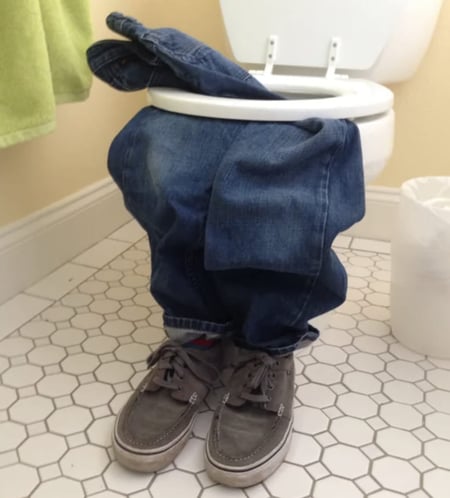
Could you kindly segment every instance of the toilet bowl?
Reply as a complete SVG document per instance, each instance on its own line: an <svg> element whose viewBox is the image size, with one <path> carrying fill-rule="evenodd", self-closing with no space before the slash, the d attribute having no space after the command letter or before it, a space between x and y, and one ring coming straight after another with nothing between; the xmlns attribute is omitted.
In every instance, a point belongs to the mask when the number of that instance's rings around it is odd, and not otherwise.
<svg viewBox="0 0 450 498"><path fill-rule="evenodd" d="M414 73L429 44L443 0L369 0L365 3L358 0L278 0L276 5L270 0L220 0L225 25L233 52L238 62L263 66L263 70L249 71L268 89L284 96L287 100L252 100L206 96L171 88L152 88L148 91L151 105L171 112L211 118L280 122L298 121L309 118L346 119L354 121L360 131L365 181L370 182L383 170L393 150L395 121L393 93L381 83L404 81ZM273 74L278 73L287 68L289 74Z"/></svg>
<svg viewBox="0 0 450 498"><path fill-rule="evenodd" d="M276 75L266 76L254 76L270 90L286 97L284 101L270 100L252 100L206 96L182 90L167 88L149 88L149 97L152 105L163 110L188 115L222 119L279 122L296 121L309 118L350 119L357 125L360 133L363 156L365 182L369 182L377 176L392 153L394 140L394 126L393 95L390 90L373 82L362 80L328 80L324 78L310 77L280 76Z"/></svg>

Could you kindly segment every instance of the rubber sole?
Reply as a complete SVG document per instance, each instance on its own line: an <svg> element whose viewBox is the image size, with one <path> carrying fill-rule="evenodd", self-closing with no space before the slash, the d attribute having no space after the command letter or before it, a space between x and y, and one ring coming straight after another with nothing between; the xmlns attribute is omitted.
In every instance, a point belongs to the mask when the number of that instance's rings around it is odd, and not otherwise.
<svg viewBox="0 0 450 498"><path fill-rule="evenodd" d="M230 487L243 488L255 485L263 481L273 473L283 462L289 448L292 435L293 420L290 425L285 438L283 442L274 454L260 464L247 470L237 467L235 469L223 468L210 457L206 445L205 450L205 461L207 474L213 481Z"/></svg>
<svg viewBox="0 0 450 498"><path fill-rule="evenodd" d="M121 465L133 471L149 473L158 471L169 465L181 451L189 439L191 434L194 422L196 417L193 417L193 420L184 433L170 446L159 449L154 449L148 452L140 451L134 451L121 444L116 433L116 426L114 429L112 440L112 447L117 460Z"/></svg>

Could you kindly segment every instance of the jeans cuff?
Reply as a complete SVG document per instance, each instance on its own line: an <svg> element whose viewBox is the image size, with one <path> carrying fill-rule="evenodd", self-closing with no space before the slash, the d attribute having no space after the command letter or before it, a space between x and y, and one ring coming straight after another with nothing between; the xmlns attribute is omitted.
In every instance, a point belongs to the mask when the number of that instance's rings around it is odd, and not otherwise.
<svg viewBox="0 0 450 498"><path fill-rule="evenodd" d="M179 317L171 316L165 313L163 317L164 328L169 338L178 342L186 342L191 341L199 337L205 337L209 339L215 339L227 337L231 334L232 330L231 322L220 323L183 317Z"/></svg>
<svg viewBox="0 0 450 498"><path fill-rule="evenodd" d="M319 336L319 330L312 326L308 324L308 329L302 334L300 336L298 340L292 344L276 346L269 346L259 347L255 345L249 345L239 339L235 340L236 344L241 347L254 350L263 351L267 353L272 356L280 356L289 354L297 350L305 348L311 345Z"/></svg>

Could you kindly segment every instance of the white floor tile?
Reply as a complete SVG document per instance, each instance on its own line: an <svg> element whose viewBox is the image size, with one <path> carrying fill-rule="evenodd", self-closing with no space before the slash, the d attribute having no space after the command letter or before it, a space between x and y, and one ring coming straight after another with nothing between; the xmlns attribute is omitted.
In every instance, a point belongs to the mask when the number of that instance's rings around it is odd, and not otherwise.
<svg viewBox="0 0 450 498"><path fill-rule="evenodd" d="M146 237L146 233L140 225L135 221L131 221L110 235L108 238L111 239L135 243L142 239L142 238Z"/></svg>
<svg viewBox="0 0 450 498"><path fill-rule="evenodd" d="M146 373L145 359L164 339L160 309L148 295L148 249L143 233L133 221L29 289L0 308L0 498L5 491L9 498L56 498L61 496L107 498L166 498L180 494L187 498L275 498L364 498L391 498L399 496L447 498L450 481L450 361L436 360L414 353L399 344L389 331L389 244L341 236L334 244L348 271L350 286L346 302L337 309L312 321L322 331L320 340L296 354L297 377L294 432L286 461L266 482L245 490L227 488L214 484L204 470L203 447L213 413L209 409L200 414L184 451L164 471L156 475L132 473L117 465L111 450L111 431L119 410ZM216 391L210 399L220 398Z"/></svg>
<svg viewBox="0 0 450 498"><path fill-rule="evenodd" d="M27 295L23 294L19 294L10 300L4 303L0 307L0 339L4 338L16 329L23 325L53 303L50 300Z"/></svg>
<svg viewBox="0 0 450 498"><path fill-rule="evenodd" d="M338 235L335 239L333 243L333 247L346 249L344 248L349 248L352 241L352 237L344 235Z"/></svg>
<svg viewBox="0 0 450 498"><path fill-rule="evenodd" d="M101 268L107 264L120 254L130 247L130 243L116 240L105 239L92 247L74 259L73 262L82 265L90 266L96 268Z"/></svg>
<svg viewBox="0 0 450 498"><path fill-rule="evenodd" d="M372 239L354 238L351 244L351 248L355 250L369 251L374 252L385 254L390 254L391 250L391 245L389 242L373 240Z"/></svg>
<svg viewBox="0 0 450 498"><path fill-rule="evenodd" d="M55 300L59 299L71 290L78 286L82 282L91 276L96 270L92 268L71 263L68 263L58 269L26 290L25 293L37 296Z"/></svg>

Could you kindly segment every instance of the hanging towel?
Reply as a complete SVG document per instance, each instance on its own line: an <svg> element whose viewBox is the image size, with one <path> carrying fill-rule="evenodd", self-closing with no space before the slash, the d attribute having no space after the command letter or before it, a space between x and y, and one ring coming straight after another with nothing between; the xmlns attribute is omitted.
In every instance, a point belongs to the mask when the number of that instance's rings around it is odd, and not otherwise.
<svg viewBox="0 0 450 498"><path fill-rule="evenodd" d="M78 101L86 99L89 93L92 77L85 60L85 51L91 42L90 6L89 0L1 0L0 5L0 147L6 147L44 134L53 130L55 126L55 107L58 103Z"/></svg>

